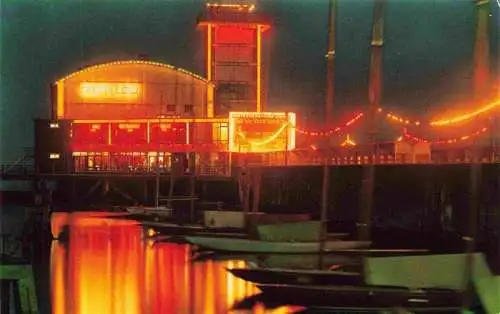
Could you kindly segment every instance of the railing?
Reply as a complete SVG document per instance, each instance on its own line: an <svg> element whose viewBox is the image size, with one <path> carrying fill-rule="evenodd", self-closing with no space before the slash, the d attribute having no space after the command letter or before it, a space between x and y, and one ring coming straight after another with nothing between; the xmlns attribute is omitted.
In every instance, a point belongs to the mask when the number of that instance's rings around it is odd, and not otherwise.
<svg viewBox="0 0 500 314"><path fill-rule="evenodd" d="M35 168L33 163L2 163L0 166L0 177L5 178L9 176L27 176L31 175L35 173Z"/></svg>
<svg viewBox="0 0 500 314"><path fill-rule="evenodd" d="M0 178L6 178L10 176L27 176L31 175L35 173L34 156L34 149L30 147L23 149L23 156L17 160L12 162L4 162L0 164Z"/></svg>
<svg viewBox="0 0 500 314"><path fill-rule="evenodd" d="M340 155L326 156L322 154L311 152L292 151L287 153L275 153L252 156L245 156L233 157L232 167L275 167L298 166L307 166L322 165L326 163L330 165L342 166L365 165L371 162L369 156L365 155ZM472 156L465 154L462 156L448 155L450 156L433 156L429 155L421 156L386 154L381 154L374 157L374 164L379 165L392 165L429 164L441 165L439 164L468 164L472 163ZM487 164L496 163L500 163L500 155L484 154L477 157L479 162Z"/></svg>
<svg viewBox="0 0 500 314"><path fill-rule="evenodd" d="M224 154L213 160L200 160L195 168L185 169L183 164L179 164L174 167L163 167L159 170L161 175L189 176L193 174L204 177L228 177L232 175L231 169L249 167L276 167L299 166L317 166L322 165L326 162L333 166L348 166L365 165L369 163L370 159L368 155L361 153L349 154L339 154L335 151L296 150L289 152L280 152L261 154ZM393 165L432 164L436 165L457 164L470 164L474 154L466 150L442 152L431 155L400 155L383 153L377 155L374 161L375 165ZM54 169L39 174L43 175L112 176L155 176L157 167L152 167L108 168L83 168L72 170ZM17 161L0 164L0 175L2 179L26 179L36 174L34 163L30 149L25 149L27 155ZM500 156L492 151L485 150L477 152L478 161L483 164L500 163Z"/></svg>

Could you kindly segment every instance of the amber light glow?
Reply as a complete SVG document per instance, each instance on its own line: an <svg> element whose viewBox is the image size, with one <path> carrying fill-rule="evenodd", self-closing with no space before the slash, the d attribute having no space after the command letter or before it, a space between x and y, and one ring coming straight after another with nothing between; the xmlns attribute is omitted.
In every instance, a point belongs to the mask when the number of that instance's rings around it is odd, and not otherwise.
<svg viewBox="0 0 500 314"><path fill-rule="evenodd" d="M404 135L405 138L412 141L417 142L429 143L436 144L451 144L456 143L462 141L466 141L479 136L485 133L488 129L485 127L482 128L472 133L460 136L461 137L452 138L448 139L430 140L414 136L410 134L405 130Z"/></svg>
<svg viewBox="0 0 500 314"><path fill-rule="evenodd" d="M230 112L229 117L229 152L235 152L258 153L267 152L293 150L295 147L296 137L295 133L296 127L296 117L295 113L253 112Z"/></svg>
<svg viewBox="0 0 500 314"><path fill-rule="evenodd" d="M357 144L352 140L351 139L349 134L347 134L346 138L341 144L342 147L349 146L354 146Z"/></svg>
<svg viewBox="0 0 500 314"><path fill-rule="evenodd" d="M85 82L81 82L79 88L79 95L84 99L90 98L109 99L127 99L131 100L139 97L141 90L141 84L137 83L107 83Z"/></svg>
<svg viewBox="0 0 500 314"><path fill-rule="evenodd" d="M329 136L336 133L340 132L343 129L351 126L361 119L364 115L363 113L357 113L350 119L341 125L337 126L333 128L318 130L310 130L299 128L295 129L300 133L309 136Z"/></svg>
<svg viewBox="0 0 500 314"><path fill-rule="evenodd" d="M51 289L53 314L130 314L225 313L229 313L234 303L259 292L255 286L231 275L225 268L238 267L245 267L245 263L240 261L192 263L190 246L170 244L154 244L146 239L141 228L131 221L105 218L89 213L68 214L54 213L53 218L53 228L56 233L63 225L70 225L69 241L65 243L53 242L51 254ZM290 313L292 308L281 307L282 313Z"/></svg>
<svg viewBox="0 0 500 314"><path fill-rule="evenodd" d="M461 122L471 119L481 114L489 111L496 108L500 105L500 99L498 99L474 111L469 112L465 114L455 116L450 118L431 121L430 125L434 126L444 126Z"/></svg>
<svg viewBox="0 0 500 314"><path fill-rule="evenodd" d="M257 54L256 52L257 60L257 82L256 80L257 86L257 104L256 111L261 113L262 109L261 98L262 94L261 89L262 80L261 53L262 48L261 39L262 26L261 25L257 25L257 42L256 40L257 48Z"/></svg>

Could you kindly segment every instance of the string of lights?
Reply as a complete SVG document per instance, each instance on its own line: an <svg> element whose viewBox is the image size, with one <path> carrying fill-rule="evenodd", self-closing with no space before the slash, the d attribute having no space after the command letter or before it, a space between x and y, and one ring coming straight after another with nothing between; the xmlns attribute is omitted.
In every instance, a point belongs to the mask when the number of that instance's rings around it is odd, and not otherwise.
<svg viewBox="0 0 500 314"><path fill-rule="evenodd" d="M413 120L402 117L389 112L385 115L388 120L392 122L397 122L401 124L410 125L420 126L421 124L421 122L417 120ZM383 113L384 111L384 109L383 108L379 108L378 111L378 113Z"/></svg>
<svg viewBox="0 0 500 314"><path fill-rule="evenodd" d="M343 129L353 125L354 124L360 120L364 115L363 113L357 113L356 115L343 124L334 128L333 128L326 130L310 130L298 128L295 129L298 133L310 136L328 136L333 134L338 133Z"/></svg>
<svg viewBox="0 0 500 314"><path fill-rule="evenodd" d="M461 136L456 138L446 139L434 140L430 140L411 135L405 130L404 134L403 135L405 139L415 142L423 143L440 144L451 144L475 138L485 133L488 129L489 128L484 127L482 128L469 134Z"/></svg>
<svg viewBox="0 0 500 314"><path fill-rule="evenodd" d="M444 126L452 124L456 124L456 123L471 119L481 114L492 110L497 108L500 104L500 99L498 99L474 111L464 114L452 117L453 118L443 119L432 121L430 123L431 126Z"/></svg>
<svg viewBox="0 0 500 314"><path fill-rule="evenodd" d="M418 126L429 125L435 127L447 126L457 124L457 123L472 119L482 114L493 110L500 106L500 99L497 99L480 108L465 114L458 115L445 119L433 120L423 123L418 120L414 120L389 112L387 114L383 108L378 108L378 113L385 114L385 116L388 121L397 123L408 126ZM296 128L296 132L309 136L328 136L334 134L340 133L341 130L354 124L360 120L364 115L362 112L357 114L340 126L325 130L312 130ZM460 140L465 140L485 132L481 129L480 131L455 139L436 141L431 143L454 143ZM420 140L428 142L428 141L421 139ZM410 136L412 135L406 134ZM416 138L412 140L418 139Z"/></svg>
<svg viewBox="0 0 500 314"><path fill-rule="evenodd" d="M477 109L464 114L457 115L447 118L432 120L427 122L428 125L435 127L448 126L452 125L472 119L480 115L493 110L500 106L500 99L497 99ZM389 121L399 123L405 125L409 125L420 126L424 124L418 120L413 120L390 112L386 114L386 117ZM377 112L381 113L385 111L383 108L379 108Z"/></svg>

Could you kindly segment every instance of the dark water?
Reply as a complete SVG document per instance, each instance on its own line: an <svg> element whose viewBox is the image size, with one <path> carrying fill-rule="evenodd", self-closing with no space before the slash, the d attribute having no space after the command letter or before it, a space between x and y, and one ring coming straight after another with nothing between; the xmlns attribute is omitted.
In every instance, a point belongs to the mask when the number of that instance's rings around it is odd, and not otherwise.
<svg viewBox="0 0 500 314"><path fill-rule="evenodd" d="M248 296L259 293L258 289L252 284L239 279L227 272L225 268L238 267L245 267L245 261L208 261L196 263L191 262L191 253L189 245L165 244L154 244L146 238L143 229L132 221L104 218L102 214L82 213L55 213L52 219L52 232L57 235L65 224L69 225L69 241L62 243L56 241L52 243L50 255L50 284L52 308L53 314L98 314L173 313L177 314L190 313L202 314L221 313L292 313L300 308L285 307L266 309L261 303L246 311L231 311L232 305Z"/></svg>

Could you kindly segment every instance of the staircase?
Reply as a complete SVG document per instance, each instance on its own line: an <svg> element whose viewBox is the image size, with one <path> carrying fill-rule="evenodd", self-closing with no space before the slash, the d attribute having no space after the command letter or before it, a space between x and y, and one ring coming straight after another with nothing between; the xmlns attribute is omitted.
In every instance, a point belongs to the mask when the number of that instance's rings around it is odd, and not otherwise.
<svg viewBox="0 0 500 314"><path fill-rule="evenodd" d="M0 162L0 180L25 180L34 175L35 173L34 148L30 147L31 148L23 148L23 155L16 160L11 162Z"/></svg>

